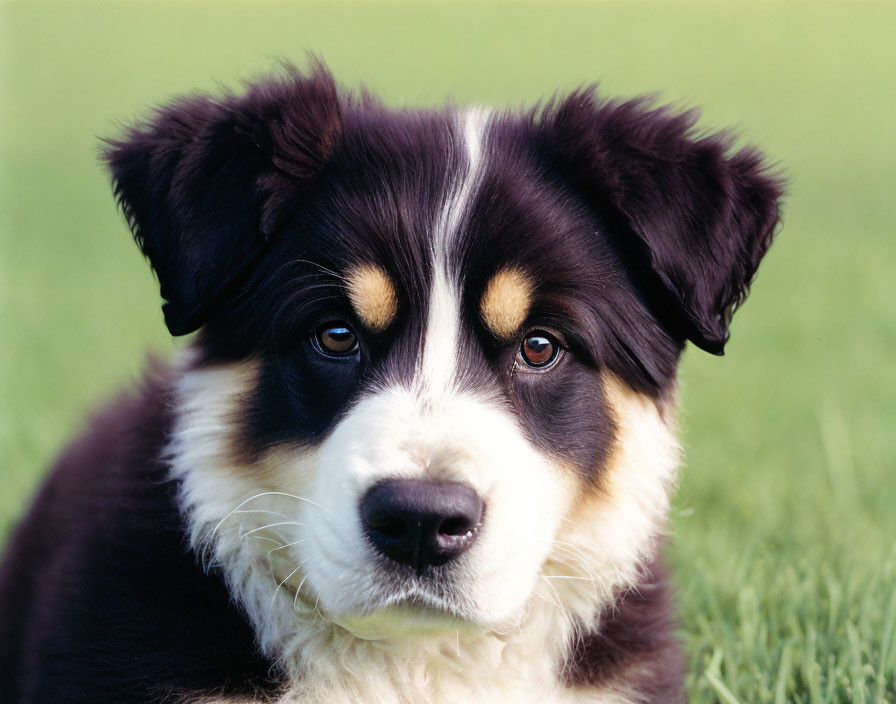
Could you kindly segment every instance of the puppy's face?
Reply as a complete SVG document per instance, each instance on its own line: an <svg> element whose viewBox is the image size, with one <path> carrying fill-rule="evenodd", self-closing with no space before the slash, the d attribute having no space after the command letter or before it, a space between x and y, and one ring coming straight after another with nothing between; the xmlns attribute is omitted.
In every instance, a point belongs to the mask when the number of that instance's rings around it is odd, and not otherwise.
<svg viewBox="0 0 896 704"><path fill-rule="evenodd" d="M138 240L160 277L169 327L178 334L200 327L196 356L182 382L172 456L196 539L239 575L231 582L287 604L299 614L313 612L363 638L387 638L428 627L502 632L523 622L536 599L559 600L560 611L589 611L635 580L662 524L677 454L668 418L677 361L685 339L720 353L731 309L742 297L776 224L778 189L751 152L726 157L724 141L689 139L691 118L649 111L641 103L600 104L584 92L536 115L459 112L395 112L338 97L327 74L257 85L243 99L180 102L109 150L117 189ZM245 586L257 577L266 587Z"/></svg>

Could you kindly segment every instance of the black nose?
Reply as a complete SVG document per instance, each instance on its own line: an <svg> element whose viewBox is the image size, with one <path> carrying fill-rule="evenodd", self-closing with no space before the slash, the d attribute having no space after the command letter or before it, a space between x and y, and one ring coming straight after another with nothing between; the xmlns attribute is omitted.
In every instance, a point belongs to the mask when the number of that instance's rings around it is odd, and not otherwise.
<svg viewBox="0 0 896 704"><path fill-rule="evenodd" d="M379 552L397 562L413 567L419 576L430 566L443 565L468 549L476 539L483 509L482 501L473 489L461 483L418 479L396 479L381 482L372 487L362 499L360 507L363 525L372 544Z"/></svg>

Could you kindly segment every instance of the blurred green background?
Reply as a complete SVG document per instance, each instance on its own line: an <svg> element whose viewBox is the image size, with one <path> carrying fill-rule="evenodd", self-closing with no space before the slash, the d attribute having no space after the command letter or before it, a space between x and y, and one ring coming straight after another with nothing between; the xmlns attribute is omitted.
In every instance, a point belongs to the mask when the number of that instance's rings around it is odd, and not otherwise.
<svg viewBox="0 0 896 704"><path fill-rule="evenodd" d="M682 633L692 667L687 686L694 702L864 702L896 700L896 249L896 4L890 3L475 3L45 3L0 3L0 219L0 540L6 535L60 445L84 424L85 411L139 375L148 348L169 356L177 345L164 332L154 279L131 241L97 160L98 137L117 134L123 122L180 92L236 85L286 57L302 65L306 49L318 52L347 87L364 83L392 104L437 105L445 99L516 106L598 79L607 94L631 95L660 90L662 100L705 106L703 127L737 126L746 141L758 143L787 171L791 181L782 233L762 267L751 298L736 316L727 355L717 359L690 348L684 358L682 426L687 458L673 514L670 556L681 604Z"/></svg>

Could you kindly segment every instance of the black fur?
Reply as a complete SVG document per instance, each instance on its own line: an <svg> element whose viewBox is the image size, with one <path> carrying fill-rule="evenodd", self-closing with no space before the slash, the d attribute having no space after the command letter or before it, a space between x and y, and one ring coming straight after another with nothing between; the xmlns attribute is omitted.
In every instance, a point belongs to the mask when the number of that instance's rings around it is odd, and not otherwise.
<svg viewBox="0 0 896 704"><path fill-rule="evenodd" d="M672 600L666 578L664 565L658 558L646 571L640 583L620 597L616 605L600 614L599 625L579 624L575 645L565 672L566 682L573 687L597 686L606 681L625 681L633 692L636 704L661 704L681 701L683 695L681 678L684 662L674 634L676 624L671 615L673 611ZM625 669L634 667L639 670L634 678Z"/></svg>
<svg viewBox="0 0 896 704"><path fill-rule="evenodd" d="M13 535L0 570L0 691L4 702L159 702L184 693L273 691L277 683L277 670L257 652L251 630L231 601L217 573L206 573L188 549L167 468L158 456L170 429L169 374L160 368L149 373L141 391L123 396L94 418L90 429L65 452L38 494L27 518Z"/></svg>
<svg viewBox="0 0 896 704"><path fill-rule="evenodd" d="M243 97L227 96L222 99L199 96L187 97L158 112L152 121L130 130L123 140L109 142L107 157L115 179L115 191L142 251L148 257L160 281L166 323L174 336L192 332L202 324L208 308L233 288L261 257L265 244L301 198L341 136L340 109L333 80L319 65L312 77L304 78L291 69L284 80L257 84Z"/></svg>
<svg viewBox="0 0 896 704"><path fill-rule="evenodd" d="M667 304L654 294L653 299L674 329L707 351L721 355L727 338L732 310L743 301L762 257L770 245L779 216L780 179L770 175L758 152L750 148L730 155L731 138L722 133L695 138L693 128L698 116L695 111L676 113L665 107L651 110L648 99L619 102L598 100L592 91L582 90L547 111L549 119L542 143L557 169L598 209L620 224L616 234L635 267L651 270L655 282L661 285Z"/></svg>

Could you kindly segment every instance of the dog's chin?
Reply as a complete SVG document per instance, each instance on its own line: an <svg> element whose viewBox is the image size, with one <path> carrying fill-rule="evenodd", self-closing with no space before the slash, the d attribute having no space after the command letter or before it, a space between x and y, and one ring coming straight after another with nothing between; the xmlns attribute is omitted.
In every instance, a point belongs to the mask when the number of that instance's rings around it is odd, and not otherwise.
<svg viewBox="0 0 896 704"><path fill-rule="evenodd" d="M411 590L411 592L384 593L376 599L337 611L330 610L318 601L313 603L303 594L296 598L294 604L298 612L311 613L361 639L371 641L404 641L447 636L458 637L462 634L482 633L506 629L507 623L486 622L473 613L457 607L444 598L430 595L423 590Z"/></svg>
<svg viewBox="0 0 896 704"><path fill-rule="evenodd" d="M481 630L475 623L450 610L408 601L402 601L367 612L332 614L324 615L329 620L361 640L401 640L436 637L463 632L473 632Z"/></svg>

